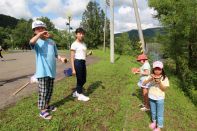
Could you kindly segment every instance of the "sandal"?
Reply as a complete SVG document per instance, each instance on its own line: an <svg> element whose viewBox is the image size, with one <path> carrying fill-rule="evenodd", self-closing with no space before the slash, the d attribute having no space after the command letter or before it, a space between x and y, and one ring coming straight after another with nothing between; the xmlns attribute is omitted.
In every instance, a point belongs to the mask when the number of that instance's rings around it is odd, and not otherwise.
<svg viewBox="0 0 197 131"><path fill-rule="evenodd" d="M46 112L40 112L39 116L43 118L43 119L50 120L52 117L49 113L45 111Z"/></svg>
<svg viewBox="0 0 197 131"><path fill-rule="evenodd" d="M54 106L48 106L46 109L50 111L56 111L58 109Z"/></svg>

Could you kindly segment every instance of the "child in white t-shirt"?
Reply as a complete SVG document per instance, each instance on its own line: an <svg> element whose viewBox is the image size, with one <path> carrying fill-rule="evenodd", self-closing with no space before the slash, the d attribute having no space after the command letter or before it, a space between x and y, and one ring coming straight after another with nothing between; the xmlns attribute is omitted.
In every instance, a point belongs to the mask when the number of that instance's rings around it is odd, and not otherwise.
<svg viewBox="0 0 197 131"><path fill-rule="evenodd" d="M140 110L142 111L146 111L150 110L148 96L148 86L146 85L143 86L142 84L144 80L148 77L149 74L150 76L150 69L151 71L150 65L148 61L148 59L146 55L144 54L142 54L137 57L137 61L141 63L142 64L144 64L138 69L133 70L133 71L135 74L139 74L140 75L140 79L138 83L139 88L140 87L142 91L142 95L144 104L142 104Z"/></svg>
<svg viewBox="0 0 197 131"><path fill-rule="evenodd" d="M79 100L84 101L88 101L89 99L89 97L85 96L83 93L83 86L86 82L86 57L87 55L91 55L91 52L87 54L86 52L87 48L85 43L83 41L85 33L85 31L81 28L77 28L75 32L76 34L76 40L72 43L71 48L71 56L72 74L75 75L76 75L77 81L76 90L73 94L73 97L77 97L78 99Z"/></svg>

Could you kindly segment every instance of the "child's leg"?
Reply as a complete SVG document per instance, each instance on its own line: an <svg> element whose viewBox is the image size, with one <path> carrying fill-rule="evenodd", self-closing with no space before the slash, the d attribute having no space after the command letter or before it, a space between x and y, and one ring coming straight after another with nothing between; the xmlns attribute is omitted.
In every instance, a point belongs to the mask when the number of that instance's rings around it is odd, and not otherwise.
<svg viewBox="0 0 197 131"><path fill-rule="evenodd" d="M38 83L39 89L39 96L38 103L38 107L41 111L45 111L46 109L46 103L47 89L47 77L42 77L44 78L38 78L39 85Z"/></svg>
<svg viewBox="0 0 197 131"><path fill-rule="evenodd" d="M156 103L157 109L157 124L159 128L163 128L163 124L164 118L163 119L164 109L164 100L157 100L157 105Z"/></svg>
<svg viewBox="0 0 197 131"><path fill-rule="evenodd" d="M86 65L84 61L83 66L83 86L86 82L86 76L87 74Z"/></svg>
<svg viewBox="0 0 197 131"><path fill-rule="evenodd" d="M82 87L84 82L83 78L84 80L83 75L83 67L81 61L77 60L76 59L74 63L75 67L77 80L77 86L76 87L77 93L81 94L83 92L82 89Z"/></svg>
<svg viewBox="0 0 197 131"><path fill-rule="evenodd" d="M151 99L149 99L150 105L151 114L152 122L155 122L156 120L156 101Z"/></svg>
<svg viewBox="0 0 197 131"><path fill-rule="evenodd" d="M149 105L148 93L148 89L146 88L142 88L143 98L145 107L148 109L150 108Z"/></svg>
<svg viewBox="0 0 197 131"><path fill-rule="evenodd" d="M4 59L1 53L0 52L0 56L2 60L3 62L4 60Z"/></svg>
<svg viewBox="0 0 197 131"><path fill-rule="evenodd" d="M52 117L47 111L46 107L47 105L46 98L47 94L48 78L46 77L42 77L44 78L38 78L39 86L39 96L38 103L38 107L41 111L39 115L44 119L51 119Z"/></svg>
<svg viewBox="0 0 197 131"><path fill-rule="evenodd" d="M48 77L48 81L47 84L48 82L47 86L48 84L47 89L48 87L47 91L46 102L46 107L48 107L50 102L53 91L54 82L54 78L52 78Z"/></svg>

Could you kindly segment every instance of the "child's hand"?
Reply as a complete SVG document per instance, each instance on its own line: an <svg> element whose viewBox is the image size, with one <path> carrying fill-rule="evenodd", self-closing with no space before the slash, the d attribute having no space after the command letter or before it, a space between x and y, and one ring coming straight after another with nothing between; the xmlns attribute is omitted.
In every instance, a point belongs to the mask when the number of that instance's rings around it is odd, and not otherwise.
<svg viewBox="0 0 197 131"><path fill-rule="evenodd" d="M150 81L153 81L155 77L154 74L149 75L151 76Z"/></svg>
<svg viewBox="0 0 197 131"><path fill-rule="evenodd" d="M156 84L159 84L161 81L161 79L159 78L155 78L154 80Z"/></svg>
<svg viewBox="0 0 197 131"><path fill-rule="evenodd" d="M65 65L68 61L69 63L69 61L66 57L64 60Z"/></svg>
<svg viewBox="0 0 197 131"><path fill-rule="evenodd" d="M154 82L158 84L159 83L161 82L161 76L157 76L153 74L151 75L152 79L153 81L154 79Z"/></svg>
<svg viewBox="0 0 197 131"><path fill-rule="evenodd" d="M51 33L50 35L48 31L42 31L44 32L40 32L39 34L41 38L46 38L44 39L52 37Z"/></svg>
<svg viewBox="0 0 197 131"><path fill-rule="evenodd" d="M134 73L135 74L139 72L139 69L137 68L133 68L131 69L132 73Z"/></svg>
<svg viewBox="0 0 197 131"><path fill-rule="evenodd" d="M48 34L48 31L43 31L38 33L39 36L43 36Z"/></svg>
<svg viewBox="0 0 197 131"><path fill-rule="evenodd" d="M76 71L74 70L72 70L72 75L76 75Z"/></svg>
<svg viewBox="0 0 197 131"><path fill-rule="evenodd" d="M50 37L50 33L49 35L48 31L41 31L43 32L39 32L38 34L40 38L44 38L45 39Z"/></svg>
<svg viewBox="0 0 197 131"><path fill-rule="evenodd" d="M88 55L92 55L92 53L94 52L90 51L86 54Z"/></svg>
<svg viewBox="0 0 197 131"><path fill-rule="evenodd" d="M66 64L69 60L67 58L63 57L60 58L61 62Z"/></svg>

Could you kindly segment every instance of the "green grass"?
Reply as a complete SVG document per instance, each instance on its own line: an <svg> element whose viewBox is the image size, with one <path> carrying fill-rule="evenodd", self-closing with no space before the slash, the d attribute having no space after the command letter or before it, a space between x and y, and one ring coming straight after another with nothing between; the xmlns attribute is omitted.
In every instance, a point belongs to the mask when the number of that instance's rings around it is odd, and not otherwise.
<svg viewBox="0 0 197 131"><path fill-rule="evenodd" d="M52 103L58 107L57 111L52 113L53 118L50 122L42 119L38 116L39 112L37 108L37 95L36 93L29 97L22 100L15 105L0 111L0 131L16 130L20 131L27 130L67 130L71 131L78 130L82 131L83 130L92 131L97 130L106 131L104 130L117 131L123 130L128 131L148 131L148 125L150 122L150 114L140 111L138 106L141 102L140 96L140 92L136 84L139 78L130 73L130 68L139 66L134 57L130 56L116 56L115 64L110 64L109 59L109 52L105 53L97 50L93 54L100 57L100 61L93 65L88 65L88 71L87 82L85 85L85 92L90 98L90 102L82 102L72 98L71 94L76 82L75 77L70 77L56 83L52 100ZM177 80L175 76L169 76L171 86L169 88L166 93L165 108L165 117L164 130L169 131L195 131L197 128L197 109L183 93L178 87L180 81ZM132 92L136 94L136 96L131 96Z"/></svg>

